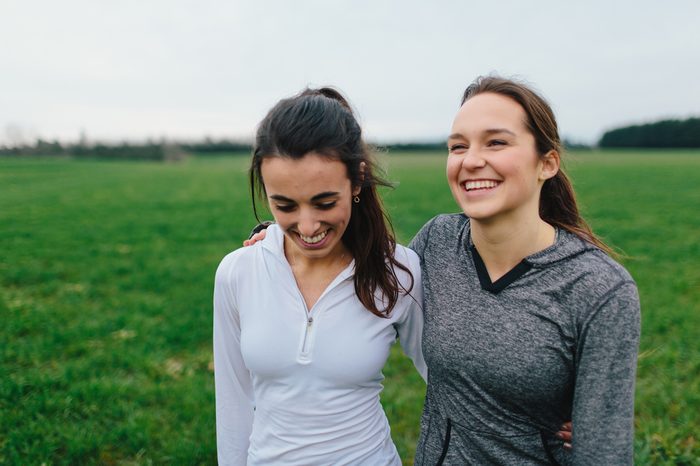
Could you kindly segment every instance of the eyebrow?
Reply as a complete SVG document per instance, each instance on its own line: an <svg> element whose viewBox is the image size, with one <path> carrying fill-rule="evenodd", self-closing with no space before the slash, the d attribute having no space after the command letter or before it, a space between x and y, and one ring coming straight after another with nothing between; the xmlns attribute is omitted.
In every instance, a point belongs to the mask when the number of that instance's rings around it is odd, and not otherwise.
<svg viewBox="0 0 700 466"><path fill-rule="evenodd" d="M492 128L484 130L484 133L488 135L500 133L505 133L513 136L517 136L514 132L508 129L504 128ZM452 133L448 138L448 140L455 139L466 139L461 133Z"/></svg>
<svg viewBox="0 0 700 466"><path fill-rule="evenodd" d="M330 197L337 196L341 193L337 192L333 192L329 191L330 192L324 192L314 195L311 199L312 202L318 201ZM293 203L295 201L282 195L274 194L269 197L274 200Z"/></svg>
<svg viewBox="0 0 700 466"><path fill-rule="evenodd" d="M512 131L508 129L504 128L494 128L492 129L488 129L484 131L486 134L505 133L509 134L513 136L517 135Z"/></svg>

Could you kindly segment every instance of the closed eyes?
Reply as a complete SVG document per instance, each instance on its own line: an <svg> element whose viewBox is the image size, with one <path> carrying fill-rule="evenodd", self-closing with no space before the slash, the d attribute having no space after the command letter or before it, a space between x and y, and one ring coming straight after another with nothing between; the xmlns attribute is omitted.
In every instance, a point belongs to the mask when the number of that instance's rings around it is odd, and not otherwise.
<svg viewBox="0 0 700 466"><path fill-rule="evenodd" d="M275 207L278 210L286 213L293 212L297 208L297 204L276 204ZM332 202L327 202L315 204L315 207L320 210L329 210L333 208L337 205L337 201L330 201Z"/></svg>

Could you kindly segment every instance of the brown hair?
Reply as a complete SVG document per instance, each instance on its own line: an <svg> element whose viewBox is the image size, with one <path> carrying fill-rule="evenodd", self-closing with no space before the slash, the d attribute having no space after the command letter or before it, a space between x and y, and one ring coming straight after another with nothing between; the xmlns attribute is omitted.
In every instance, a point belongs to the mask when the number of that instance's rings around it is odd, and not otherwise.
<svg viewBox="0 0 700 466"><path fill-rule="evenodd" d="M537 152L541 158L552 150L562 155L563 149L554 113L545 99L523 83L495 76L481 76L466 88L462 98L462 104L470 98L483 93L492 93L511 98L522 107L526 115L525 124L535 139ZM540 195L539 214L542 219L550 224L568 231L593 244L614 257L616 253L595 234L579 212L573 187L562 166L556 175L544 182Z"/></svg>
<svg viewBox="0 0 700 466"><path fill-rule="evenodd" d="M355 259L354 287L359 300L372 314L387 318L398 300L400 284L395 272L395 268L405 271L411 279L411 285L404 292L410 292L413 286L413 277L409 269L394 258L396 244L392 226L385 212L376 187L391 185L378 174L378 170L362 137L361 129L347 100L335 89L325 87L318 89L306 89L296 96L279 101L268 113L258 126L249 175L254 214L258 218L255 198L265 199L266 195L261 169L263 159L269 157L286 157L299 160L309 153L314 152L344 163L352 186L361 188L359 203L353 202L350 220L341 240ZM376 298L382 299L386 306L383 310L378 308Z"/></svg>

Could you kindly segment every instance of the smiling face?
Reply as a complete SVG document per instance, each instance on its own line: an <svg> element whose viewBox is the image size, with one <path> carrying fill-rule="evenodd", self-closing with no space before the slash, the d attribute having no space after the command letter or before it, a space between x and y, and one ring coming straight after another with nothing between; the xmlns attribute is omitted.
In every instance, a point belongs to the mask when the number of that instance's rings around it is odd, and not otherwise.
<svg viewBox="0 0 700 466"><path fill-rule="evenodd" d="M267 197L273 217L286 234L285 246L287 254L312 260L336 258L347 251L341 240L349 222L352 209L352 198L361 188L353 189L344 163L312 152L299 159L294 159L287 157L267 157L262 161L261 172Z"/></svg>
<svg viewBox="0 0 700 466"><path fill-rule="evenodd" d="M473 96L464 103L456 115L448 142L449 154L447 164L447 178L453 196L465 214L477 222L488 222L509 218L521 219L533 216L539 217L539 198L541 187L545 180L555 175L558 168L558 153L547 154L543 157L538 156L534 137L526 126L526 114L516 101L501 95L487 92Z"/></svg>

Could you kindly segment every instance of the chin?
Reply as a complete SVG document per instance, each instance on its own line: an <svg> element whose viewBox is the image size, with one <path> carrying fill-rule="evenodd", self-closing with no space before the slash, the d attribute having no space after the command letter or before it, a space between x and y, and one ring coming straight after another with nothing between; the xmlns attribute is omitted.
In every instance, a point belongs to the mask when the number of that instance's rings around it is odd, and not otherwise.
<svg viewBox="0 0 700 466"><path fill-rule="evenodd" d="M462 212L471 219L478 221L485 221L496 216L498 213L490 209L489 210L478 208L474 208L473 205L470 209L470 207L462 208Z"/></svg>

